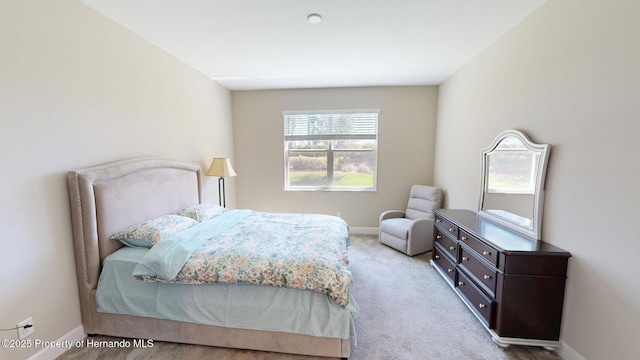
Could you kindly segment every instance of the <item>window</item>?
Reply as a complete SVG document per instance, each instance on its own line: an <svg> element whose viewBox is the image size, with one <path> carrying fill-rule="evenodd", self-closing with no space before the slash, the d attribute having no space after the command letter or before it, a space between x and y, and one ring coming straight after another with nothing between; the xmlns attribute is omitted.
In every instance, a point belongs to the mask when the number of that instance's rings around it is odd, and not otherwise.
<svg viewBox="0 0 640 360"><path fill-rule="evenodd" d="M377 137L377 126L379 110L351 110L345 111L283 112L284 123L285 173L285 190L376 191Z"/></svg>

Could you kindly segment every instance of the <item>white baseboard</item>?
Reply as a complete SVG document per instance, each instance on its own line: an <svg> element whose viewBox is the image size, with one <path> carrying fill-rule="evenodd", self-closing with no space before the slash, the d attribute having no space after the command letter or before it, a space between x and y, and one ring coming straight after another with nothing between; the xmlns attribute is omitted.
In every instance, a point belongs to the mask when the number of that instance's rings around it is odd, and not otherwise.
<svg viewBox="0 0 640 360"><path fill-rule="evenodd" d="M569 346L561 339L560 341L562 345L562 347L558 349L556 349L556 353L564 360L587 360L571 347Z"/></svg>
<svg viewBox="0 0 640 360"><path fill-rule="evenodd" d="M58 339L55 341L50 342L55 345L45 348L39 351L35 354L28 358L28 360L54 360L65 352L76 346L77 343L82 341L86 336L82 325L80 325Z"/></svg>
<svg viewBox="0 0 640 360"><path fill-rule="evenodd" d="M375 235L378 235L380 230L376 227L350 227L349 229L349 233L352 234Z"/></svg>

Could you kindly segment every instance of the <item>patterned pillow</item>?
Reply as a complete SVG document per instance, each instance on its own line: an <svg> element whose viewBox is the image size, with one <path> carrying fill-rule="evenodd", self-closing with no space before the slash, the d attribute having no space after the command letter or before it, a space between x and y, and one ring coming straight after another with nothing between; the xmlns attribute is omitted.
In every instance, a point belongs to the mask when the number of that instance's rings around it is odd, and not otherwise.
<svg viewBox="0 0 640 360"><path fill-rule="evenodd" d="M184 209L177 213L177 215L188 217L200 222L209 220L218 216L226 212L226 208L217 205L209 204L200 204Z"/></svg>
<svg viewBox="0 0 640 360"><path fill-rule="evenodd" d="M192 218L175 215L165 215L155 219L143 222L139 224L130 227L111 236L111 239L118 240L126 245L136 247L152 247L154 244L163 239L199 223Z"/></svg>

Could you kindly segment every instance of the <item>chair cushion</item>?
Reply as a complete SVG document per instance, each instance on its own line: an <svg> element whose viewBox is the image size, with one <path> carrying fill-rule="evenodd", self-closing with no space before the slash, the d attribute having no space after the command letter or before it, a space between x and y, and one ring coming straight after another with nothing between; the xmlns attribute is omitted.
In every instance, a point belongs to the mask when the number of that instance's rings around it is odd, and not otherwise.
<svg viewBox="0 0 640 360"><path fill-rule="evenodd" d="M407 207L405 216L410 219L416 219L429 218L433 219L433 211L441 206L442 198L442 190L439 188L431 186L419 185L413 185L410 192L410 196Z"/></svg>
<svg viewBox="0 0 640 360"><path fill-rule="evenodd" d="M380 231L390 234L401 239L408 239L408 235L409 229L414 221L406 218L392 218L384 220L380 223Z"/></svg>

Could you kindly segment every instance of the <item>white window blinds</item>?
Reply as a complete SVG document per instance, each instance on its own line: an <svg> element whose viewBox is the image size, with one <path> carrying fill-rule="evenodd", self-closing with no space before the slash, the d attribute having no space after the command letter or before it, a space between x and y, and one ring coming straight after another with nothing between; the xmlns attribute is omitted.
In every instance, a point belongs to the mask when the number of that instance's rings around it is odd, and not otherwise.
<svg viewBox="0 0 640 360"><path fill-rule="evenodd" d="M312 140L335 139L376 139L378 118L379 110L362 110L351 112L309 112L305 113L287 112L283 112L285 140L289 141L294 140Z"/></svg>

